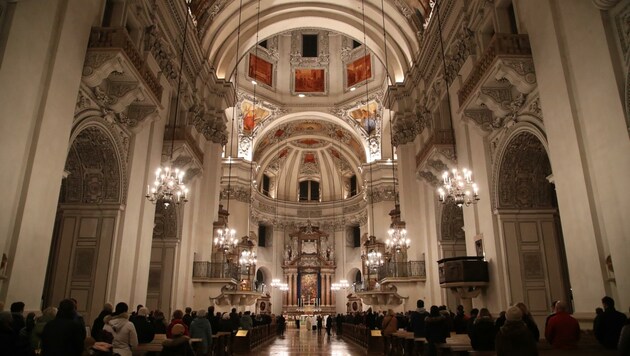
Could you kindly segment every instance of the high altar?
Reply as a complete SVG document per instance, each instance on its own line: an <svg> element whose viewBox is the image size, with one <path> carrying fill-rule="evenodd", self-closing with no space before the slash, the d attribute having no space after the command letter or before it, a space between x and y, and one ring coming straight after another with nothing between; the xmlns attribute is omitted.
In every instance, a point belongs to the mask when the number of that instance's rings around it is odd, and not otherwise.
<svg viewBox="0 0 630 356"><path fill-rule="evenodd" d="M285 280L289 287L284 297L283 304L283 313L294 315L320 313L327 314L335 312L334 295L330 290L336 268L334 254L334 241L329 241L327 233L320 231L318 226L312 226L309 220L306 226L301 227L295 232L290 234L290 239L285 246L284 257L282 266Z"/></svg>

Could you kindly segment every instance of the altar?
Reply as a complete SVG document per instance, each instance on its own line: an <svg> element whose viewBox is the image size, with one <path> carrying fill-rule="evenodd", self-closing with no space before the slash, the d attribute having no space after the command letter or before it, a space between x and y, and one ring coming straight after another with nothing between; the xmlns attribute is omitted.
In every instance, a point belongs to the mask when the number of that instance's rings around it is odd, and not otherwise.
<svg viewBox="0 0 630 356"><path fill-rule="evenodd" d="M329 314L335 312L335 297L330 288L335 277L334 242L328 240L329 235L307 221L306 226L300 227L296 232L289 234L290 240L286 241L284 258L282 267L285 281L289 287L283 301L283 313L291 315L314 314Z"/></svg>

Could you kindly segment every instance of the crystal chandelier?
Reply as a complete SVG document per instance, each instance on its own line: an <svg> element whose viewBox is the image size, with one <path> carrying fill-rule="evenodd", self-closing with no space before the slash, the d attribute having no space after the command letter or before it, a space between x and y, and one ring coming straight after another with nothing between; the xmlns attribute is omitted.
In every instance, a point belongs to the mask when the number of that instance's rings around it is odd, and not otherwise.
<svg viewBox="0 0 630 356"><path fill-rule="evenodd" d="M171 164L173 161L173 154L175 142L175 136L176 126L179 110L179 105L184 63L184 55L187 37L188 24L190 16L190 0L186 0L186 19L183 36L183 41L180 59L180 66L175 107L175 116L173 119L169 162L165 167L161 167L156 170L156 178L152 187L148 185L145 197L152 203L162 202L167 209L172 202L177 205L187 202L188 188L183 184L184 172L177 169L172 169Z"/></svg>
<svg viewBox="0 0 630 356"><path fill-rule="evenodd" d="M173 170L170 166L162 168L161 167L156 170L156 178L152 187L148 184L146 197L149 201L155 204L158 201L162 201L167 208L172 203L178 204L187 202L188 188L183 183L184 171L181 171L177 168Z"/></svg>
<svg viewBox="0 0 630 356"><path fill-rule="evenodd" d="M227 227L217 230L217 235L214 240L214 243L217 248L225 253L231 248L236 246L238 242L238 238L235 238L236 231Z"/></svg>
<svg viewBox="0 0 630 356"><path fill-rule="evenodd" d="M461 173L456 169L452 169L450 172L445 170L442 176L443 180L442 186L438 189L439 201L444 204L453 203L460 207L475 204L480 200L477 186L472 179L472 171L464 168Z"/></svg>
<svg viewBox="0 0 630 356"><path fill-rule="evenodd" d="M404 227L396 223L393 223L388 231L389 238L386 240L386 244L389 248L393 249L397 252L410 247L410 240L407 236L407 232Z"/></svg>
<svg viewBox="0 0 630 356"><path fill-rule="evenodd" d="M243 250L239 259L239 264L246 267L249 267L253 265L256 265L257 261L256 255L255 252L248 250Z"/></svg>
<svg viewBox="0 0 630 356"><path fill-rule="evenodd" d="M442 185L438 190L439 197L439 201L444 204L453 203L460 207L475 204L480 200L477 187L472 178L472 171L464 168L461 173L455 168L450 171L444 171L442 175L443 180ZM443 71L443 75L448 94L449 83L448 81L447 68L444 46L442 35L442 25L440 15L439 3L436 0L434 9L438 23L439 39L441 50ZM455 139L454 125L452 115L450 111L451 106L450 95L446 94L449 111L448 115L451 121L451 129L453 140ZM456 145L454 143L455 162L457 159Z"/></svg>
<svg viewBox="0 0 630 356"><path fill-rule="evenodd" d="M383 265L384 263L383 256L381 252L378 252L374 250L369 250L371 251L367 254L367 258L365 262L367 268L375 269Z"/></svg>

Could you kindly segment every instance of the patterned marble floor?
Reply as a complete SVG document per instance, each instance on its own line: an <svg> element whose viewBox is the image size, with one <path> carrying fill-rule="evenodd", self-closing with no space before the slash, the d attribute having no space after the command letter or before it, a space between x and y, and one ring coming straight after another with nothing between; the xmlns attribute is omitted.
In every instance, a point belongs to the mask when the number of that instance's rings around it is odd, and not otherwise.
<svg viewBox="0 0 630 356"><path fill-rule="evenodd" d="M344 356L365 355L366 351L356 345L345 341L333 333L330 337L326 335L325 329L320 333L308 331L303 327L299 330L293 327L288 329L283 337L277 337L275 341L252 352L253 355L275 355L279 356L298 355L321 355Z"/></svg>

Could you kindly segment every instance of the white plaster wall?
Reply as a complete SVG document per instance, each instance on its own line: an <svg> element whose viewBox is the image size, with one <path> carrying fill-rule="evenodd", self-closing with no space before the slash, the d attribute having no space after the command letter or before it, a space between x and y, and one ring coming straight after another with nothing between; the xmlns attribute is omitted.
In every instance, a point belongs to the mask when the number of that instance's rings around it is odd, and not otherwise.
<svg viewBox="0 0 630 356"><path fill-rule="evenodd" d="M25 302L27 310L39 308L41 293L43 287L61 178L67 154L69 137L87 42L91 26L98 24L103 1L60 0L19 2L16 6L0 74L0 132L6 133L0 143L0 163L3 167L0 177L8 193L7 200L0 211L0 247L8 256L8 279L1 283L0 298L10 302L21 300Z"/></svg>

